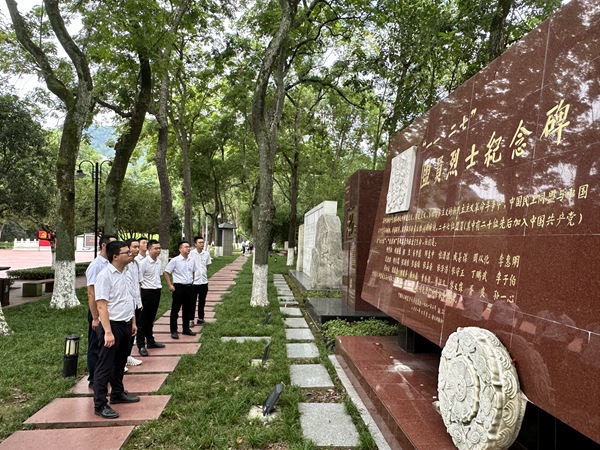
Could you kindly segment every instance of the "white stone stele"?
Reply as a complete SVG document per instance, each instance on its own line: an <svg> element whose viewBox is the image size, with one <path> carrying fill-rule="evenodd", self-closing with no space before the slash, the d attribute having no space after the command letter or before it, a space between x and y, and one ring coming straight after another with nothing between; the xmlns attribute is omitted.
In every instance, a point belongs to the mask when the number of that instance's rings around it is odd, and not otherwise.
<svg viewBox="0 0 600 450"><path fill-rule="evenodd" d="M299 273L303 271L304 237L304 226L303 224L299 226L298 235L298 253L296 263L296 269Z"/></svg>
<svg viewBox="0 0 600 450"><path fill-rule="evenodd" d="M341 288L343 265L343 258L341 228L341 223L339 217L327 214L320 216L317 225L315 243L312 254L311 288L315 290L322 289L337 289Z"/></svg>
<svg viewBox="0 0 600 450"><path fill-rule="evenodd" d="M392 159L391 171L386 201L386 214L390 214L409 210L416 163L416 156L417 146L412 146Z"/></svg>
<svg viewBox="0 0 600 450"><path fill-rule="evenodd" d="M337 215L337 201L324 201L307 212L304 216L303 241L303 257L302 270L306 275L311 276L312 259L313 253L312 251L315 246L317 223L319 219L322 215Z"/></svg>
<svg viewBox="0 0 600 450"><path fill-rule="evenodd" d="M440 411L448 432L459 450L478 450L482 449L497 450L508 449L517 437L525 411L527 401L520 389L517 373L509 353L499 340L491 331L475 327L460 328L451 334L442 352L439 369L438 390Z"/></svg>
<svg viewBox="0 0 600 450"><path fill-rule="evenodd" d="M294 264L294 248L289 248L288 251L287 256L287 260L286 265L289 266L293 266Z"/></svg>

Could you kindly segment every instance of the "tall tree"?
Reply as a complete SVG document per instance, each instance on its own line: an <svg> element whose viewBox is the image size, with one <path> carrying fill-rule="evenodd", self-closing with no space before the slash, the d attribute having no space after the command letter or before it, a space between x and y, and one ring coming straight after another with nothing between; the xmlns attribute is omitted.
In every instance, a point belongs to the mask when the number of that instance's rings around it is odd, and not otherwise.
<svg viewBox="0 0 600 450"><path fill-rule="evenodd" d="M272 232L272 223L275 211L273 201L273 166L277 150L279 124L283 111L285 96L285 87L284 82L289 66L286 60L288 47L286 43L297 12L299 0L279 0L281 13L279 25L268 45L263 57L254 92L252 111L252 123L259 154L259 173L258 186L253 204L253 228L255 247L255 265L251 301L252 306L268 306L267 288L268 278L268 255ZM272 77L275 84L271 98L268 99L269 85Z"/></svg>
<svg viewBox="0 0 600 450"><path fill-rule="evenodd" d="M93 104L93 83L86 55L75 42L68 31L61 13L58 0L43 0L50 24L56 38L67 54L70 65L69 70L65 71L64 62L55 68L45 50L34 42L31 35L31 26L24 21L18 10L16 0L6 0L7 5L18 41L34 60L48 88L62 103L66 110L56 168L56 179L58 191L57 238L58 244L55 265L55 287L51 302L52 307L63 308L81 305L75 294L75 268L74 253L75 249L74 220L74 177L76 160L83 130L88 120ZM77 81L70 82L74 71Z"/></svg>

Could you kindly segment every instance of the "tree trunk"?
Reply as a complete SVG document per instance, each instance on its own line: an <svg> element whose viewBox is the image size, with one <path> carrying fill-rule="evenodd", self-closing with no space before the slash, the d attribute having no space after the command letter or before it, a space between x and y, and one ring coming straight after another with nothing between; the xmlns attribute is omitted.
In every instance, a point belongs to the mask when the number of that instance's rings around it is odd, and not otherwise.
<svg viewBox="0 0 600 450"><path fill-rule="evenodd" d="M58 0L44 0L44 4L53 32L68 56L77 75L77 85L74 91L70 90L65 82L59 79L43 49L32 41L28 28L18 11L16 0L6 0L17 38L20 43L36 62L49 90L63 102L67 111L64 122L57 161L56 172L58 193L57 224L57 249L55 267L55 287L50 306L62 309L80 305L75 293L75 249L74 222L75 199L74 178L76 161L82 134L88 115L91 111L93 83L86 56L75 43L69 34L59 10Z"/></svg>
<svg viewBox="0 0 600 450"><path fill-rule="evenodd" d="M169 86L170 75L167 69L170 65L172 49L168 44L162 56L165 72L161 79L159 91L158 110L156 116L158 124L158 133L156 159L155 159L161 192L161 218L159 228L159 239L162 249L161 258L167 258L170 244L170 227L173 214L172 201L172 193L167 168L166 156L168 144L168 118ZM170 30L172 34L176 34L181 21L189 6L190 0L186 0L180 5L175 14Z"/></svg>
<svg viewBox="0 0 600 450"><path fill-rule="evenodd" d="M290 68L286 66L286 41L295 17L299 0L280 0L282 14L278 29L268 45L262 62L253 97L252 112L252 124L257 144L259 156L259 183L253 213L254 254L255 264L251 301L252 306L268 306L267 286L268 278L268 260L269 250L272 234L272 223L275 211L273 200L273 165L277 149L278 132L285 98L284 78ZM269 82L272 75L275 82L274 98L267 102Z"/></svg>
<svg viewBox="0 0 600 450"><path fill-rule="evenodd" d="M180 146L182 153L183 165L182 169L183 175L183 186L182 186L184 198L184 236L190 243L193 238L192 231L193 224L192 223L192 200L191 177L191 171L189 153L189 142L187 138L184 138L180 144Z"/></svg>
<svg viewBox="0 0 600 450"><path fill-rule="evenodd" d="M12 330L10 328L7 323L1 306L0 307L0 336L12 334Z"/></svg>
<svg viewBox="0 0 600 450"><path fill-rule="evenodd" d="M490 62L503 53L506 48L507 43L506 24L506 19L514 3L514 0L498 0L498 1L490 26L490 31L488 45L488 62Z"/></svg>
<svg viewBox="0 0 600 450"><path fill-rule="evenodd" d="M150 60L146 57L139 55L140 65L140 89L134 106L132 115L125 130L118 139L115 146L115 155L112 167L106 181L105 194L105 206L104 229L106 233L116 234L118 227L118 213L119 201L122 185L131 156L137 144L144 125L146 114L152 98L152 82Z"/></svg>

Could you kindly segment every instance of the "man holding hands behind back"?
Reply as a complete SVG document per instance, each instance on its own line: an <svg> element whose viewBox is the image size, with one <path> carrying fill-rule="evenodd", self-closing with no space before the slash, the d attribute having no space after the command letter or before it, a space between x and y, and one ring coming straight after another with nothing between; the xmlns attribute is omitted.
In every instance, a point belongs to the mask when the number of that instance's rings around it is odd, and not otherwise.
<svg viewBox="0 0 600 450"><path fill-rule="evenodd" d="M189 328L191 310L190 306L193 299L193 286L195 267L194 259L189 256L191 249L188 241L180 241L179 248L180 255L171 259L165 268L164 272L164 276L169 289L172 293L172 304L170 316L170 330L172 339L179 339L179 335L177 329L177 322L180 309L182 310L182 334L193 336L197 335ZM171 275L173 279L171 282Z"/></svg>
<svg viewBox="0 0 600 450"><path fill-rule="evenodd" d="M110 403L131 403L140 401L139 396L129 395L125 390L123 384L124 369L131 343L131 336L136 334L136 327L134 305L131 297L130 284L127 279L126 268L130 261L131 252L126 243L119 241L114 241L107 245L108 266L98 274L95 284L95 297L100 319L100 324L97 329L98 340L100 344L100 352L94 378L94 413L104 418L113 419L120 415L110 407L107 401L108 385L109 381L111 385Z"/></svg>

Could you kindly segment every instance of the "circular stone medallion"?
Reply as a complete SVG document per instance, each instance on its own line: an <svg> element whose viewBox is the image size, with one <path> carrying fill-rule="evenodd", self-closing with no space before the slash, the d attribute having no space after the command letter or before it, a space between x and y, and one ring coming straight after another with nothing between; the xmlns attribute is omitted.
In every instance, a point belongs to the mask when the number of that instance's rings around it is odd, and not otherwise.
<svg viewBox="0 0 600 450"><path fill-rule="evenodd" d="M496 450L507 449L517 437L525 411L526 400L520 389L518 378L509 353L494 334L488 330L475 327L460 328L450 336L442 352L439 369L438 390L441 414L448 432L452 437L454 444L461 450L465 449L474 450L485 449Z"/></svg>

